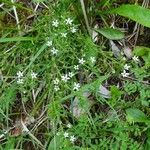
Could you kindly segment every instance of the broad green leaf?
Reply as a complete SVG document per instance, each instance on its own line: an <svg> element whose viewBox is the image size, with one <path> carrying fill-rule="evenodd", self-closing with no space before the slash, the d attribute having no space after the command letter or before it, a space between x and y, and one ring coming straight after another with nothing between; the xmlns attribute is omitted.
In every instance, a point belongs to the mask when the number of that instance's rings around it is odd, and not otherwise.
<svg viewBox="0 0 150 150"><path fill-rule="evenodd" d="M21 41L32 41L34 39L31 37L14 37L10 38L0 38L0 43L7 42Z"/></svg>
<svg viewBox="0 0 150 150"><path fill-rule="evenodd" d="M149 67L150 65L150 60L149 62L150 58L150 48L142 46L137 46L133 49L135 50L133 51L135 55L142 57L145 62L145 66Z"/></svg>
<svg viewBox="0 0 150 150"><path fill-rule="evenodd" d="M122 5L119 7L111 11L111 13L114 13L119 15L122 16L126 17L132 20L137 22L138 23L144 25L142 26L150 27L150 10L142 7L142 6L135 5L131 5L127 4L128 5Z"/></svg>
<svg viewBox="0 0 150 150"><path fill-rule="evenodd" d="M99 87L103 81L104 81L110 76L108 75L104 76L100 76L99 79L96 80L91 83L85 85L81 87L81 89L79 91L81 94L85 92L91 91L90 92L92 91L95 92L99 91Z"/></svg>
<svg viewBox="0 0 150 150"><path fill-rule="evenodd" d="M150 48L142 46L136 46L134 49L134 54L138 56L142 56L146 55L150 52Z"/></svg>
<svg viewBox="0 0 150 150"><path fill-rule="evenodd" d="M124 33L123 33L119 30L111 28L103 28L95 30L107 38L111 40L117 40L125 38L124 37Z"/></svg>
<svg viewBox="0 0 150 150"><path fill-rule="evenodd" d="M54 136L54 137L50 142L49 147L48 145L48 150L59 150L62 145L64 140L63 141L63 136Z"/></svg>
<svg viewBox="0 0 150 150"><path fill-rule="evenodd" d="M148 120L146 115L140 110L136 108L130 108L126 110L126 117L129 123L130 122L147 122Z"/></svg>

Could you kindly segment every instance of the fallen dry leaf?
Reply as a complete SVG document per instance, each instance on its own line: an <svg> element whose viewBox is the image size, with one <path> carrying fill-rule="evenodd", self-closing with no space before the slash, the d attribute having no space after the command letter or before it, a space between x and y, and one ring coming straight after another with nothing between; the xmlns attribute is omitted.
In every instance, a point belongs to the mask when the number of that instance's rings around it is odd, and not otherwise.
<svg viewBox="0 0 150 150"><path fill-rule="evenodd" d="M72 112L74 117L78 118L85 113L85 111L79 104L79 99L76 97L75 97L71 105L70 109ZM89 92L85 92L84 94L83 92L83 96L87 98L92 94ZM88 103L88 102L87 101L87 103Z"/></svg>
<svg viewBox="0 0 150 150"><path fill-rule="evenodd" d="M110 46L115 57L119 57L121 53L121 51L117 46L112 40L108 40L110 41Z"/></svg>
<svg viewBox="0 0 150 150"><path fill-rule="evenodd" d="M104 98L108 98L107 99L111 98L111 93L108 89L101 85L100 84L99 91L100 95Z"/></svg>
<svg viewBox="0 0 150 150"><path fill-rule="evenodd" d="M124 53L127 58L131 59L132 57L132 50L128 47L124 47L123 50Z"/></svg>
<svg viewBox="0 0 150 150"><path fill-rule="evenodd" d="M92 38L93 42L97 42L98 40L98 33L94 30L92 32ZM98 25L97 23L94 27L95 28L93 29L98 29Z"/></svg>

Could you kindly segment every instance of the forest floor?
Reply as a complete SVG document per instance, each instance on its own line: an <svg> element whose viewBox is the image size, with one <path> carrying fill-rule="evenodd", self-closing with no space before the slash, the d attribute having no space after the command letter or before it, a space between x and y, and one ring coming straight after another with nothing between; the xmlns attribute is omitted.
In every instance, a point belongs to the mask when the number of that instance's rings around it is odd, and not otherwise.
<svg viewBox="0 0 150 150"><path fill-rule="evenodd" d="M0 150L7 150L75 150L150 150L150 144L150 59L150 19L145 22L144 17L150 17L149 4L149 0L99 0L93 1L87 0L83 1L69 0L1 0L0 5L0 92ZM139 14L137 10L142 10ZM116 13L116 8L119 8Z"/></svg>

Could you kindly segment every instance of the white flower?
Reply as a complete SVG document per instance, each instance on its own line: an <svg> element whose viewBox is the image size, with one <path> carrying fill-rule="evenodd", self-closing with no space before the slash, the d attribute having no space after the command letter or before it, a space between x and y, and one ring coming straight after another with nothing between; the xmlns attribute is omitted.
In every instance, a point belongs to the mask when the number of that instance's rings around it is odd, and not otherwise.
<svg viewBox="0 0 150 150"><path fill-rule="evenodd" d="M54 20L56 21L52 21L52 26L57 27L58 27L59 23L58 20Z"/></svg>
<svg viewBox="0 0 150 150"><path fill-rule="evenodd" d="M69 137L69 133L66 132L63 134L65 138Z"/></svg>
<svg viewBox="0 0 150 150"><path fill-rule="evenodd" d="M56 85L54 88L54 89L56 92L60 90L60 88Z"/></svg>
<svg viewBox="0 0 150 150"><path fill-rule="evenodd" d="M74 33L78 30L74 27L72 27L71 30L72 33Z"/></svg>
<svg viewBox="0 0 150 150"><path fill-rule="evenodd" d="M57 132L56 135L59 136L60 134L60 132Z"/></svg>
<svg viewBox="0 0 150 150"><path fill-rule="evenodd" d="M74 83L73 90L74 90L78 91L80 87L80 84L78 83Z"/></svg>
<svg viewBox="0 0 150 150"><path fill-rule="evenodd" d="M93 63L97 62L96 61L95 57L90 57L91 62Z"/></svg>
<svg viewBox="0 0 150 150"><path fill-rule="evenodd" d="M38 78L37 77L37 73L32 72L31 75L32 79Z"/></svg>
<svg viewBox="0 0 150 150"><path fill-rule="evenodd" d="M71 18L67 18L66 20L65 18L66 25L72 25L73 20Z"/></svg>
<svg viewBox="0 0 150 150"><path fill-rule="evenodd" d="M17 81L18 84L23 84L23 79L20 79L20 77Z"/></svg>
<svg viewBox="0 0 150 150"><path fill-rule="evenodd" d="M125 61L126 61L126 57L121 58Z"/></svg>
<svg viewBox="0 0 150 150"><path fill-rule="evenodd" d="M52 41L49 41L45 44L48 46L52 46Z"/></svg>
<svg viewBox="0 0 150 150"><path fill-rule="evenodd" d="M63 75L62 74L61 79L62 81L66 82L70 79L67 74Z"/></svg>
<svg viewBox="0 0 150 150"><path fill-rule="evenodd" d="M86 61L82 58L80 59L79 60L79 64L84 64L85 62Z"/></svg>
<svg viewBox="0 0 150 150"><path fill-rule="evenodd" d="M27 92L28 91L23 91L23 94L26 94Z"/></svg>
<svg viewBox="0 0 150 150"><path fill-rule="evenodd" d="M52 55L57 55L58 51L58 50L53 47L51 50Z"/></svg>
<svg viewBox="0 0 150 150"><path fill-rule="evenodd" d="M75 73L69 72L68 76L71 78L75 75L73 74Z"/></svg>
<svg viewBox="0 0 150 150"><path fill-rule="evenodd" d="M73 135L74 136L70 136L70 139L71 143L74 143L76 139L77 138Z"/></svg>
<svg viewBox="0 0 150 150"><path fill-rule="evenodd" d="M61 36L65 38L67 37L67 33L61 33Z"/></svg>
<svg viewBox="0 0 150 150"><path fill-rule="evenodd" d="M140 59L136 56L133 56L132 59L136 62L140 61L138 60Z"/></svg>
<svg viewBox="0 0 150 150"><path fill-rule="evenodd" d="M74 69L77 70L79 70L79 65L74 65Z"/></svg>
<svg viewBox="0 0 150 150"><path fill-rule="evenodd" d="M128 77L129 75L130 74L125 71L127 70L122 70L124 71L120 74L124 77Z"/></svg>
<svg viewBox="0 0 150 150"><path fill-rule="evenodd" d="M17 77L19 78L23 77L23 72L19 71L18 73L17 71Z"/></svg>
<svg viewBox="0 0 150 150"><path fill-rule="evenodd" d="M67 128L71 128L73 126L70 124L71 123L67 124Z"/></svg>
<svg viewBox="0 0 150 150"><path fill-rule="evenodd" d="M126 64L125 63L124 68L125 70L129 70L130 66Z"/></svg>
<svg viewBox="0 0 150 150"><path fill-rule="evenodd" d="M59 79L57 78L52 82L56 85L60 84L59 83Z"/></svg>

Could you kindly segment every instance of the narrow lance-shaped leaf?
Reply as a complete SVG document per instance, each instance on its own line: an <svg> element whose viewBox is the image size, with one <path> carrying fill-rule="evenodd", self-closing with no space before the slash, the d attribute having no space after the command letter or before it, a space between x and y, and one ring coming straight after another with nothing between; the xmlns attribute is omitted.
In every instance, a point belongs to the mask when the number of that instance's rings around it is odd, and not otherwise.
<svg viewBox="0 0 150 150"><path fill-rule="evenodd" d="M144 25L142 26L150 27L150 10L145 8L141 6L136 5L132 5L126 4L128 5L122 5L119 7L109 12L117 14L121 16L127 17L132 20L137 22L138 23Z"/></svg>
<svg viewBox="0 0 150 150"><path fill-rule="evenodd" d="M31 37L12 37L10 38L0 38L0 43L8 42L12 42L17 41L15 42L20 41L32 41L34 39Z"/></svg>
<svg viewBox="0 0 150 150"><path fill-rule="evenodd" d="M147 122L148 120L146 115L140 110L136 108L130 108L126 110L126 114L127 116L126 117L129 122Z"/></svg>
<svg viewBox="0 0 150 150"><path fill-rule="evenodd" d="M119 30L111 28L100 28L102 29L97 29L95 30L104 36L108 39L113 40L117 40L125 38L124 37L124 33L123 33Z"/></svg>

